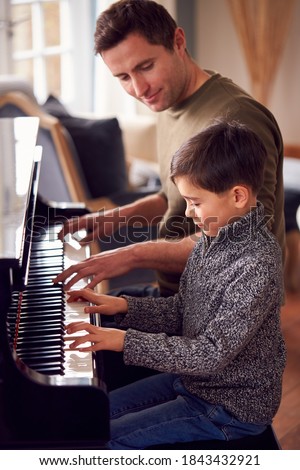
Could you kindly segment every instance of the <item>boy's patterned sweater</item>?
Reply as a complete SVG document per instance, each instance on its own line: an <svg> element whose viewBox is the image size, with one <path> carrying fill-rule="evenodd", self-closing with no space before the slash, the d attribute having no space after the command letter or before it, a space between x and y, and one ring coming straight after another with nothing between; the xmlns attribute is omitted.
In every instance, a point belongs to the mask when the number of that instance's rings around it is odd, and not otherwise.
<svg viewBox="0 0 300 470"><path fill-rule="evenodd" d="M263 207L259 202L258 207L239 220L221 229L217 237L210 240L204 235L200 237L190 257L181 279L179 294L165 298L140 298L128 297L128 314L116 316L117 323L128 328L125 336L124 359L126 364L143 366L161 371L179 374L186 388L195 395L211 403L222 405L241 421L256 423L270 423L280 405L283 369L285 365L285 348L280 326L280 312L283 298L282 257L278 243L266 227Z"/></svg>

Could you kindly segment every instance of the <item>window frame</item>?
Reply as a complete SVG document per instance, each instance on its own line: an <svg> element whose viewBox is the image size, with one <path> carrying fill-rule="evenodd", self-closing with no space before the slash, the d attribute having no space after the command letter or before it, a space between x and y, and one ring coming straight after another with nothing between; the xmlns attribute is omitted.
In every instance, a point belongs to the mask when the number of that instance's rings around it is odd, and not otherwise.
<svg viewBox="0 0 300 470"><path fill-rule="evenodd" d="M47 85L46 68L46 58L55 55L61 55L61 94L65 104L81 111L88 111L92 110L93 74L93 16L94 0L0 0L1 8L4 15L0 20L2 27L0 32L5 41L0 42L5 45L1 53L1 74L12 75L14 68L14 62L20 60L28 58L33 60L33 81L32 85L34 94L39 102L44 102L49 93ZM22 51L12 51L12 35L16 30L17 24L12 23L11 8L15 5L30 4L32 6L32 48ZM44 32L43 15L41 15L41 4L57 1L61 4L60 13L60 44L56 46L50 46L44 47Z"/></svg>

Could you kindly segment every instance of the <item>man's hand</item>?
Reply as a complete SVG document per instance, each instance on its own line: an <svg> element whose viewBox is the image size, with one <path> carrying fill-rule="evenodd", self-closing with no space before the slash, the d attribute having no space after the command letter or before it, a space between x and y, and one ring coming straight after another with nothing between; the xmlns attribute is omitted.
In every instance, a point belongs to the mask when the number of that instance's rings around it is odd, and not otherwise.
<svg viewBox="0 0 300 470"><path fill-rule="evenodd" d="M141 242L113 250L105 251L104 252L93 256L84 261L74 265L68 268L56 277L53 281L55 283L64 282L70 278L65 286L65 290L69 290L75 283L84 278L93 276L92 280L86 287L94 288L97 284L106 279L110 279L127 273L136 268L159 270L167 272L182 272L184 268L189 255L197 240L197 236L193 237L187 237L177 242L172 242L164 240Z"/></svg>
<svg viewBox="0 0 300 470"><path fill-rule="evenodd" d="M69 280L65 285L65 290L69 290L75 283L84 278L93 277L92 281L86 286L92 289L99 283L104 280L109 279L128 273L135 266L132 266L132 248L129 246L103 252L93 256L77 264L71 266L58 275L53 281L55 283L64 282L69 279Z"/></svg>
<svg viewBox="0 0 300 470"><path fill-rule="evenodd" d="M79 241L81 244L90 243L102 237L110 236L124 225L126 221L126 217L120 215L120 209L118 208L112 210L102 211L82 216L69 219L64 223L62 230L58 233L58 238L63 241L68 234L72 235L81 231L86 231L87 235Z"/></svg>
<svg viewBox="0 0 300 470"><path fill-rule="evenodd" d="M68 281L65 286L65 290L69 290L75 283L84 278L93 277L92 281L86 287L94 288L99 283L104 280L113 278L117 276L126 274L134 268L162 269L166 264L164 253L164 248L155 255L154 244L148 245L148 241L139 243L100 253L91 257L86 260L68 268L56 277L53 281L55 283ZM95 213L68 220L59 235L59 239L63 239L68 234L73 234L83 229L91 232L81 241L81 244L95 240L102 236L106 237L111 235L117 230L126 225L133 226L137 223L139 227L154 224L158 224L167 209L167 203L164 197L158 194L154 194L140 199L130 204L114 209L103 212ZM179 268L177 261L175 261L174 265ZM139 247L137 251L137 244Z"/></svg>
<svg viewBox="0 0 300 470"><path fill-rule="evenodd" d="M123 206L108 210L100 210L96 212L79 217L75 217L66 221L61 231L58 236L62 241L67 234L74 234L81 230L85 230L90 233L82 239L80 243L85 243L94 241L102 237L110 236L125 225L132 226L137 222L140 226L147 225L158 224L167 209L167 203L165 199L158 194L154 194L136 200L135 202Z"/></svg>
<svg viewBox="0 0 300 470"><path fill-rule="evenodd" d="M85 322L74 322L67 326L66 330L67 334L71 334L81 331L86 331L88 334L76 338L69 337L65 337L65 341L75 340L68 346L72 350L78 350L82 352L90 351L109 350L119 352L124 351L124 343L126 331L122 330L98 327ZM87 342L92 344L89 346L80 346Z"/></svg>

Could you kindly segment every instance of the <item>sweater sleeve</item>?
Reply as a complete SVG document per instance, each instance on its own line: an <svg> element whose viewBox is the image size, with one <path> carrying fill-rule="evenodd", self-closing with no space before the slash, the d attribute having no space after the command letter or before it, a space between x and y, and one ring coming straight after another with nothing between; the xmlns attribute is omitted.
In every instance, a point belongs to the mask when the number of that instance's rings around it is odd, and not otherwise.
<svg viewBox="0 0 300 470"><path fill-rule="evenodd" d="M265 266L254 266L249 264L231 284L213 318L208 323L204 331L182 336L169 335L165 332L151 334L135 329L129 329L125 337L124 360L126 364L145 366L156 370L181 374L206 376L220 372L239 355L242 350L246 348L260 328L267 315L275 315L279 304L278 297L282 293L278 293L278 270L274 263L273 269L265 270ZM197 316L197 303L193 303L188 314Z"/></svg>
<svg viewBox="0 0 300 470"><path fill-rule="evenodd" d="M128 306L128 310L126 314L119 314L115 315L115 320L121 327L130 328L151 333L157 333L164 332L170 335L177 335L182 334L182 323L184 303L184 293L186 289L186 277L187 269L185 269L181 277L179 291L177 294L169 297L140 297L122 296L127 300ZM191 262L188 260L187 265Z"/></svg>
<svg viewBox="0 0 300 470"><path fill-rule="evenodd" d="M122 327L128 328L132 327L138 330L152 333L165 332L168 334L181 334L182 330L182 311L180 295L176 293L175 295L167 298L161 297L160 298L148 297L141 298L135 297L123 296L128 301L128 313L125 315L115 315L116 322Z"/></svg>

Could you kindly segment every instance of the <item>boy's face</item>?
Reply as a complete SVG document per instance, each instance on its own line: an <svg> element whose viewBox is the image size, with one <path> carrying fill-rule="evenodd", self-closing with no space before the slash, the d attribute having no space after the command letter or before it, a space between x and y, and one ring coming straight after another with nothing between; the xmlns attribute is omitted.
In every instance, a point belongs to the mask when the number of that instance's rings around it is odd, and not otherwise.
<svg viewBox="0 0 300 470"><path fill-rule="evenodd" d="M185 52L185 41L180 29L175 32L174 51L167 50L164 46L150 44L143 36L133 33L116 46L102 53L102 58L114 76L118 78L122 86L127 93L140 101L154 111L162 111L172 106L185 98L187 91L186 89L188 81L184 60Z"/></svg>
<svg viewBox="0 0 300 470"><path fill-rule="evenodd" d="M241 215L237 209L236 204L236 195L233 188L220 194L217 194L195 186L191 184L188 178L184 177L176 177L176 184L181 195L185 200L187 205L185 214L188 217L192 218L195 224L208 236L214 237L217 236L220 228L225 226Z"/></svg>

